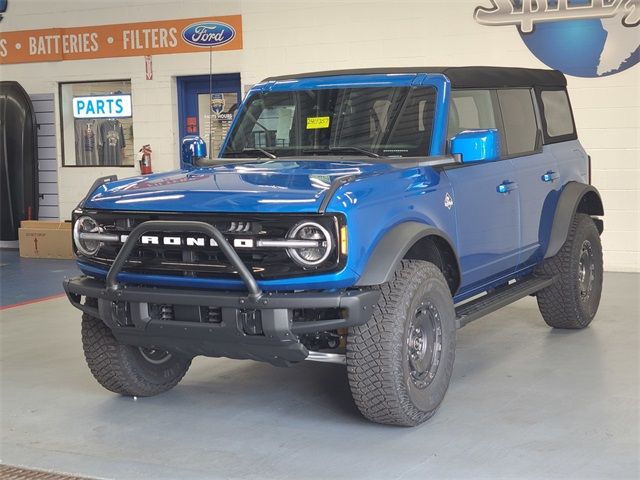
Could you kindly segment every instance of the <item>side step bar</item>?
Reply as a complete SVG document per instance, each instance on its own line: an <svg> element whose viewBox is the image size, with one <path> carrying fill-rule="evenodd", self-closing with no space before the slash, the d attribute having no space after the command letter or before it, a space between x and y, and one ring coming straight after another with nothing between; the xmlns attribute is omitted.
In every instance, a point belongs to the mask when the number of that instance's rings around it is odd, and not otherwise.
<svg viewBox="0 0 640 480"><path fill-rule="evenodd" d="M461 328L469 323L482 317L518 300L532 294L549 286L554 282L555 277L544 277L532 275L514 283L500 287L483 296L456 307L456 322L457 328Z"/></svg>

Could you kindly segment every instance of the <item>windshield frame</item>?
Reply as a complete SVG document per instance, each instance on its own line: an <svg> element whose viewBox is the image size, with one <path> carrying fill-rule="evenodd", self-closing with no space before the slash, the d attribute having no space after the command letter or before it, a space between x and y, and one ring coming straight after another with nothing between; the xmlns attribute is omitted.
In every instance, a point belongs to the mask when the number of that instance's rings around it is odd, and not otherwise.
<svg viewBox="0 0 640 480"><path fill-rule="evenodd" d="M305 79L295 88L286 85L278 84L268 86L258 85L251 90L240 107L220 151L220 161L247 160L247 152L232 150L234 135L242 135L238 138L244 139L253 132L258 121L249 110L255 101L273 94L288 94L296 100L292 107L299 110L301 94L307 91L312 91L319 96L321 90L335 90L338 95L345 95L356 90L360 92L366 89L390 90L393 98L400 92L401 97L395 106L394 115L386 126L391 127L380 131L386 137L385 141L379 141L369 150L364 146L332 144L316 146L318 153L309 153L315 147L311 145L297 144L283 154L276 149L265 145L247 147L246 140L242 147L248 150L262 149L280 159L327 157L358 157L367 162L383 160L388 157L394 160L405 158L424 158L433 154L435 145L439 144L439 118L442 101L440 89L436 82L416 84L404 78L389 82L362 82L342 84L338 82L320 85L308 85L312 79ZM415 134L415 138L422 147L419 151L410 151L411 146L400 154L384 152L401 151L393 148L393 144L385 143L394 132L395 123L405 112L408 100L423 102L427 99L435 105L430 107L430 113L419 107L417 128L405 130L411 135ZM246 124L242 122L252 122L244 133L238 130ZM428 127L420 116L430 114ZM335 115L340 113L340 107L331 111L332 121ZM261 129L267 130L263 125L259 125ZM408 75L415 80L416 75ZM366 153L357 149L370 151ZM347 152L350 148L354 153ZM295 117L301 116L296 112ZM424 100L420 95L426 96ZM381 158L369 158L377 156Z"/></svg>

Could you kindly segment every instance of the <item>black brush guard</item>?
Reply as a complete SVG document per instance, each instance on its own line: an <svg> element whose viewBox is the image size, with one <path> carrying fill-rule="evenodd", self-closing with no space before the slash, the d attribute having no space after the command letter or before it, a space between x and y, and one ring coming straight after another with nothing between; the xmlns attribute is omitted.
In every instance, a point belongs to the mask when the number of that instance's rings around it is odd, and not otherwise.
<svg viewBox="0 0 640 480"><path fill-rule="evenodd" d="M105 280L82 276L64 280L64 288L71 303L84 312L105 322L119 341L130 345L148 347L160 347L189 356L203 355L216 357L247 358L264 361L277 365L283 365L304 360L310 353L298 339L298 335L360 325L367 322L380 294L372 290L347 290L336 292L262 292L252 274L220 231L210 224L194 221L148 221L134 227L110 268ZM206 234L213 238L245 284L247 292L234 292L156 287L118 283L118 276L142 236L149 232L190 232ZM164 320L150 316L149 304L199 308L204 307L220 308L222 320L216 324L180 319ZM340 318L292 322L292 312L296 309L334 309L341 312Z"/></svg>

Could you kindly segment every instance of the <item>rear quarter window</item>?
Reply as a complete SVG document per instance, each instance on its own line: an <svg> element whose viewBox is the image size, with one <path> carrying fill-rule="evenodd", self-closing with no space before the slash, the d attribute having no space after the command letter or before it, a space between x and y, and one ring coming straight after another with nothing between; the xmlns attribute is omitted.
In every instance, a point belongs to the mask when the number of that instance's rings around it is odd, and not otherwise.
<svg viewBox="0 0 640 480"><path fill-rule="evenodd" d="M572 136L575 134L575 129L570 105L566 91L562 90L543 90L540 95L546 127L545 134L555 140L559 137Z"/></svg>

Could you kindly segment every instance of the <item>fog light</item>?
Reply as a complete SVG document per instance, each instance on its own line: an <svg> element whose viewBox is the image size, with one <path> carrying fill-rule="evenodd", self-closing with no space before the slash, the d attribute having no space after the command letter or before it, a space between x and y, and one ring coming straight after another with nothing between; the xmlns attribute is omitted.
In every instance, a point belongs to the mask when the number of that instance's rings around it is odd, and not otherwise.
<svg viewBox="0 0 640 480"><path fill-rule="evenodd" d="M316 222L302 222L293 227L288 236L290 239L301 240L314 240L318 242L318 246L314 247L292 248L287 250L292 259L302 266L315 266L320 264L328 258L332 249L332 241L331 236L327 230Z"/></svg>

